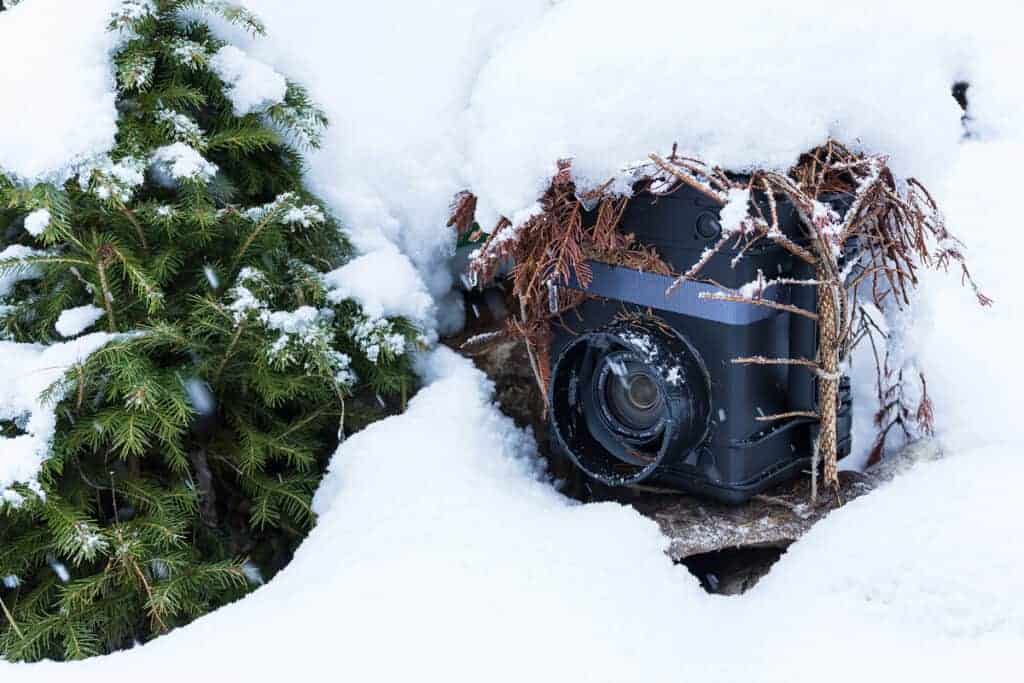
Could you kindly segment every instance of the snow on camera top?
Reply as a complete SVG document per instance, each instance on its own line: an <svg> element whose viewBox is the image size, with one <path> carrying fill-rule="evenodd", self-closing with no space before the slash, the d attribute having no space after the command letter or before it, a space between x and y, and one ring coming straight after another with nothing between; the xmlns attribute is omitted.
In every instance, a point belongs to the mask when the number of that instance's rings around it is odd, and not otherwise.
<svg viewBox="0 0 1024 683"><path fill-rule="evenodd" d="M119 0L91 0L79 2L60 0L28 0L0 14L0 49L3 65L0 72L0 173L30 182L67 178L75 164L109 151L114 145L116 131L115 78L110 56L119 38L105 29Z"/></svg>
<svg viewBox="0 0 1024 683"><path fill-rule="evenodd" d="M502 46L479 75L468 113L472 185L491 214L511 216L538 193L537 179L550 175L556 158L573 158L575 176L590 188L606 181L627 162L679 145L680 153L734 170L756 167L786 169L802 154L831 138L889 155L897 174L927 176L950 159L961 135L960 110L950 95L960 32L921 31L923 23L945 24L941 10L925 18L903 3L733 3L683 3L666 1L566 0L548 11L537 27Z"/></svg>

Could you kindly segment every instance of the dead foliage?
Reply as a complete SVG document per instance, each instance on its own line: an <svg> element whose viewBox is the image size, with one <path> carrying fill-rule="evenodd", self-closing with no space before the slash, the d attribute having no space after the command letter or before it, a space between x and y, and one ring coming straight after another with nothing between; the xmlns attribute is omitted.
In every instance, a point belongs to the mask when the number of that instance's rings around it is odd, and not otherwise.
<svg viewBox="0 0 1024 683"><path fill-rule="evenodd" d="M579 304L585 298L579 292L551 286L554 282L570 280L575 276L584 288L591 283L592 271L588 261L603 261L644 271L671 274L671 270L652 249L636 244L634 236L618 230L629 198L616 196L597 197L596 219L588 224L585 220L585 201L592 198L578 196L569 161L561 161L549 187L540 201L542 211L519 226L514 226L506 219L501 219L472 262L470 274L475 283L491 281L503 264L511 263L512 292L519 304L520 316L510 321L513 331L527 341L538 382L545 397L549 379L551 334L550 323L553 318Z"/></svg>
<svg viewBox="0 0 1024 683"><path fill-rule="evenodd" d="M991 304L971 277L960 242L951 235L933 197L917 179L897 179L884 156L855 151L836 141L830 141L803 155L789 171L755 170L739 175L678 154L675 149L665 158L652 153L648 161L626 171L634 192L667 195L686 185L723 206L741 210L742 220L723 227L722 237L687 273L677 274L677 284L688 279L702 279L702 271L713 255L728 247L737 252L734 264L759 243L772 242L814 268L815 278L801 281L760 277L753 288L742 293L726 289L705 298L777 308L818 321L819 347L816 359L768 358L739 358L736 363L788 364L817 374L821 427L814 459L815 468L823 463L825 484L837 490L836 435L838 394L841 370L855 344L869 337L878 349L886 344L855 303L866 301L880 310L909 306L922 267L959 268L964 283L972 288L981 306ZM653 249L642 246L620 226L630 198L610 192L611 182L583 196L577 191L569 161L563 160L541 200L541 211L519 227L502 218L472 262L471 274L478 284L491 280L504 263L512 263L513 292L521 306L520 317L512 323L515 332L527 341L537 381L547 395L551 319L583 301L583 295L551 284L576 277L585 288L593 275L587 261L601 261L649 272L674 274ZM931 405L925 390L916 409L905 404L903 368L892 369L888 351L876 354L879 382L878 453L892 429L927 431L932 427ZM819 306L813 311L780 304L762 295L777 286L815 286ZM786 236L779 223L779 203L784 199L794 207L804 233L802 240ZM469 194L456 201L452 225L464 226L476 200ZM842 198L846 211L836 210L831 200ZM597 206L592 220L584 206ZM777 414L766 419L780 420L789 416Z"/></svg>

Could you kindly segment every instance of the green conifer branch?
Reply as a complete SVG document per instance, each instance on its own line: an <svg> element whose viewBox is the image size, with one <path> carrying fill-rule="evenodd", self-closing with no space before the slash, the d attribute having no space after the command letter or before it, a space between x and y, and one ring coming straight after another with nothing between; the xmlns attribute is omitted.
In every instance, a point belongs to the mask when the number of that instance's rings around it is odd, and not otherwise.
<svg viewBox="0 0 1024 683"><path fill-rule="evenodd" d="M20 485L26 503L18 508L0 505L0 576L18 576L17 589L0 586L0 656L9 660L70 659L100 654L156 637L244 594L249 588L243 554L268 578L281 567L314 521L311 499L339 435L384 414L374 395L403 394L413 385L411 362L394 337L412 348L418 332L403 320L370 320L354 302L329 303L322 277L349 257L349 246L327 210L303 189L303 151L318 144L327 119L304 90L290 81L284 100L259 114L238 117L219 77L211 71L209 58L224 46L201 19L180 20L184 11L206 11L259 34L264 30L256 17L237 5L216 0L126 0L109 25L124 37L115 59L120 116L116 147L63 186L22 186L0 175L0 226L6 229L34 210L49 210L50 222L39 236L16 230L14 242L33 251L0 262L0 274L17 273L18 284L0 311L0 331L20 341L45 344L61 341L54 324L65 310L90 304L103 307L106 330L119 335L44 391L40 401L57 411L57 434L39 480L45 499ZM218 169L213 177L158 179L148 170L157 151L180 142Z"/></svg>

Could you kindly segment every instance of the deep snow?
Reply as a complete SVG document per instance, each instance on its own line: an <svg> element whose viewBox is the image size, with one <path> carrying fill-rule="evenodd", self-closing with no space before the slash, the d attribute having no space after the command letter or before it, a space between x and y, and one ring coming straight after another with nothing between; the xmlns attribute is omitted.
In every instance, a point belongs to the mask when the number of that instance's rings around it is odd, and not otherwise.
<svg viewBox="0 0 1024 683"><path fill-rule="evenodd" d="M427 361L436 380L413 400L406 414L368 428L344 444L316 501L321 520L284 573L250 597L143 648L79 664L1 668L6 681L70 675L83 682L118 677L278 680L339 676L363 680L813 681L889 680L995 680L1018 660L1024 625L1017 518L1010 513L1017 483L1004 475L1022 468L1006 449L978 450L921 466L889 486L829 517L793 548L763 583L739 600L710 596L662 554L666 543L654 523L617 504L572 505L535 477L528 440L489 404L490 386L468 362L443 349Z"/></svg>
<svg viewBox="0 0 1024 683"><path fill-rule="evenodd" d="M288 568L254 595L140 649L76 665L0 666L2 681L191 677L260 680L332 676L362 680L864 680L999 680L1017 675L1024 638L1024 551L1015 500L1024 465L1018 454L1024 426L1012 413L1023 372L1015 357L1021 311L1013 298L1018 256L1006 244L1019 215L1014 171L1024 147L1019 45L1012 43L1013 18L1005 4L972 3L970 14L922 3L891 8L878 1L831 16L836 4L722 4L697 11L680 3L528 0L517 4L487 0L345 2L250 0L270 27L271 40L244 48L310 87L334 123L324 148L311 159L311 186L330 202L367 256L339 281L371 300L376 289L392 298L379 304L433 312L425 299L395 299L390 274L404 272L413 291L434 295L445 319L453 312L441 300L453 280L445 265L454 240L444 225L451 195L470 186L481 194L483 212L514 214L529 209L556 158L570 154L594 181L610 175L622 164L679 141L682 149L724 162L784 164L830 131L858 138L868 148L891 151L897 168L929 180L957 233L968 242L973 272L997 306L982 311L954 275L928 274L923 295L902 337L929 376L947 459L925 464L829 517L793 548L754 591L739 599L710 596L662 554L666 543L654 524L621 505L573 505L539 477L530 439L496 411L488 382L467 361L441 349L423 357L426 386L403 415L375 424L342 445L315 502L321 520ZM954 78L971 78L974 142L960 143L959 112L947 91ZM47 22L46 0L27 0L14 14ZM0 167L15 144L0 125Z"/></svg>

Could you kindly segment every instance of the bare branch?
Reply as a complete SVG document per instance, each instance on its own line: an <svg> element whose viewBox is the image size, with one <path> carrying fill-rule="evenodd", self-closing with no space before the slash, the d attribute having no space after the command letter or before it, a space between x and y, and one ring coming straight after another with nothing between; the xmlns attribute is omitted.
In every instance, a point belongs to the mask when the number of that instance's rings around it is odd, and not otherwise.
<svg viewBox="0 0 1024 683"><path fill-rule="evenodd" d="M716 191L706 184L702 183L692 176L679 170L678 166L668 163L656 154L650 154L649 157L660 169L672 175L681 182L702 193L714 200L723 206L728 203L728 199L723 193Z"/></svg>
<svg viewBox="0 0 1024 683"><path fill-rule="evenodd" d="M817 362L811 360L799 358L770 358L762 356L754 356L752 357L743 357L731 359L733 364L753 365L794 366L801 366L816 370L821 369Z"/></svg>
<svg viewBox="0 0 1024 683"><path fill-rule="evenodd" d="M765 236L805 262L812 265L818 263L818 258L811 252L784 235L781 231L769 231Z"/></svg>
<svg viewBox="0 0 1024 683"><path fill-rule="evenodd" d="M815 313L793 305L781 303L766 299L758 299L746 297L739 295L728 294L723 292L703 292L698 294L698 298L702 299L746 304L762 306L788 312L817 321L819 316Z"/></svg>
<svg viewBox="0 0 1024 683"><path fill-rule="evenodd" d="M711 259L728 243L731 238L729 235L723 235L714 246L704 251L700 258L686 273L675 280L666 292L666 296L671 295L684 281L691 280L695 280L699 274Z"/></svg>
<svg viewBox="0 0 1024 683"><path fill-rule="evenodd" d="M762 422L777 421L787 419L801 418L820 419L820 415L816 412L804 411L793 411L789 412L755 417L757 421Z"/></svg>

